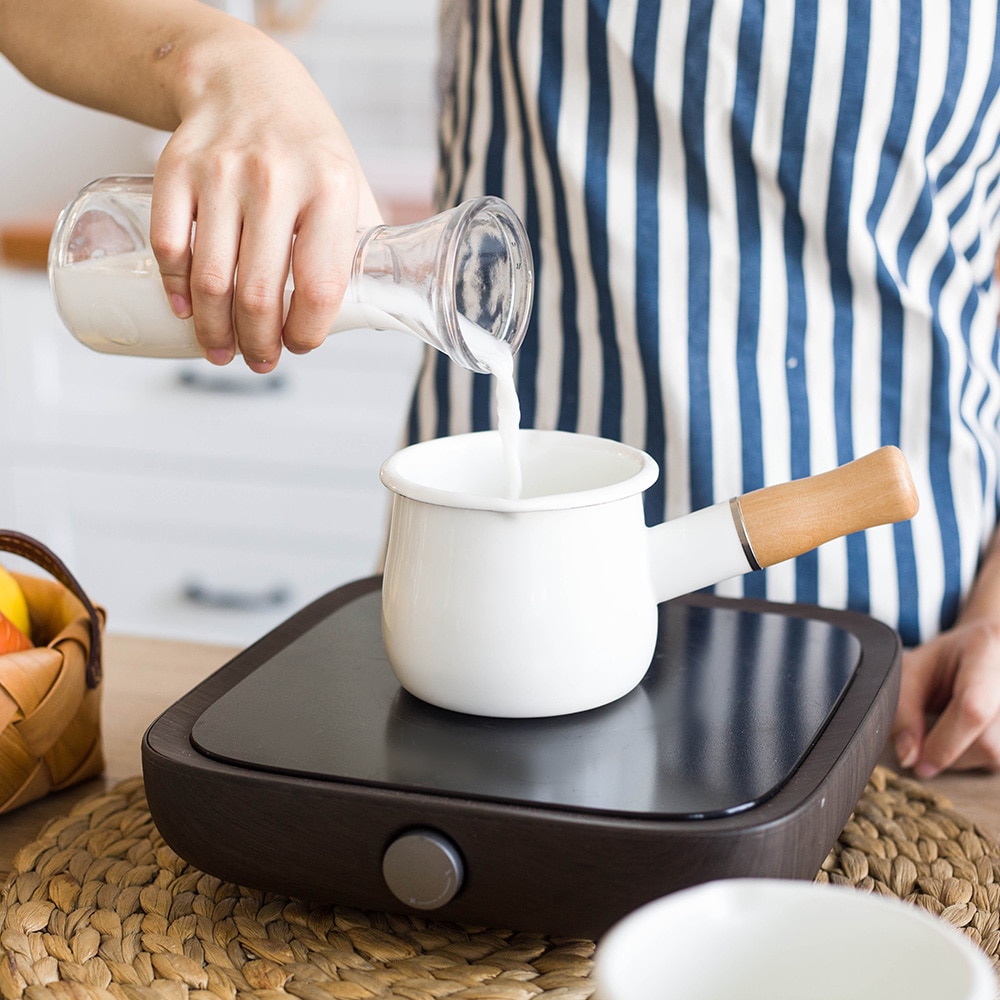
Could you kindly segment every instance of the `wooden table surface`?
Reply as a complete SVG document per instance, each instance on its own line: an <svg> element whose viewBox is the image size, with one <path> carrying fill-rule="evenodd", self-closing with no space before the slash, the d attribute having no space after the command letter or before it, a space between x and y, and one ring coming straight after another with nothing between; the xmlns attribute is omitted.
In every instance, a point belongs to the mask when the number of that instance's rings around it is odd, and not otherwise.
<svg viewBox="0 0 1000 1000"><path fill-rule="evenodd" d="M103 708L106 775L63 793L58 793L0 818L0 873L9 870L11 860L17 849L32 840L49 818L65 814L76 801L141 773L140 743L144 731L157 716L237 652L227 647L134 637L110 633L106 638L104 657L105 677ZM925 784L949 798L957 810L977 822L986 833L1000 838L1000 775L968 774L945 774ZM892 756L885 756L882 762L894 768Z"/></svg>

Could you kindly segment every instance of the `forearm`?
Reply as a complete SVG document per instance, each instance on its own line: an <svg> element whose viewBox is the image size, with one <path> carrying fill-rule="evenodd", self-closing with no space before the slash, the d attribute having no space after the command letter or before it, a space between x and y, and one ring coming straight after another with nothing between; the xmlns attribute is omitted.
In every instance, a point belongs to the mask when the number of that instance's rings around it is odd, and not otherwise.
<svg viewBox="0 0 1000 1000"><path fill-rule="evenodd" d="M25 76L44 89L79 103L167 130L175 129L191 106L203 99L210 88L236 88L239 75L252 72L256 53L266 48L271 59L278 46L256 29L194 0L0 0L0 50Z"/></svg>

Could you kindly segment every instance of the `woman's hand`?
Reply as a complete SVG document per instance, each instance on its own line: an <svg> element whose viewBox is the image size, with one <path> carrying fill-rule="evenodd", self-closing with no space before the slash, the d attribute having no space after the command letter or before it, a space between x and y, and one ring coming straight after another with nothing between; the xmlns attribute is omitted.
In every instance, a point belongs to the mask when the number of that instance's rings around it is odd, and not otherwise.
<svg viewBox="0 0 1000 1000"><path fill-rule="evenodd" d="M252 369L263 372L275 367L282 347L303 353L321 344L338 310L346 286L358 227L367 228L382 220L344 129L302 64L286 49L253 26L193 0L0 0L0 50L34 83L68 99L172 132L155 173L150 236L172 307L182 317L193 315L197 337L210 360L224 364L239 349ZM295 285L287 318L283 318L283 292L290 271ZM192 252L192 223L197 223Z"/></svg>
<svg viewBox="0 0 1000 1000"><path fill-rule="evenodd" d="M181 122L162 152L154 179L151 240L173 311L181 317L193 316L196 335L210 361L225 365L238 350L252 370L266 373L277 364L282 348L302 354L322 344L338 311L348 282L358 228L381 222L375 201L345 132L323 96L297 59L253 29L241 33L238 50L227 37L225 60L213 60L210 44L191 63L209 63L206 71L190 69L187 89L192 94L180 107ZM289 273L295 288L285 317L284 290Z"/></svg>
<svg viewBox="0 0 1000 1000"><path fill-rule="evenodd" d="M917 777L928 778L948 768L1000 770L1000 623L987 620L965 620L925 644L904 652L900 696L892 736L900 766L913 769Z"/></svg>
<svg viewBox="0 0 1000 1000"><path fill-rule="evenodd" d="M1000 770L1000 544L997 534L985 554L974 585L954 626L926 643L903 653L900 697L891 736L900 766L912 769L917 776L925 779L949 768Z"/></svg>

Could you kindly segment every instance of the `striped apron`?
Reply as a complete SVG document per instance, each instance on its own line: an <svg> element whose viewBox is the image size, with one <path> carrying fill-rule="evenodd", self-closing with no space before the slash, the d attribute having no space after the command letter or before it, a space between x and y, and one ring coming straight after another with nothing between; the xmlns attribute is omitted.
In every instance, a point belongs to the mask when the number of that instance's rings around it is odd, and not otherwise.
<svg viewBox="0 0 1000 1000"><path fill-rule="evenodd" d="M897 628L911 645L951 625L997 522L1000 394L995 263L1000 232L1000 71L997 0L714 0L446 0L441 14L439 203L442 208L485 192L507 198L526 223L535 256L536 296L531 325L516 364L524 425L599 434L645 448L661 466L661 479L644 497L651 524L753 489L826 470L887 444L901 446L913 470L922 508L913 521L849 536L787 563L719 585L718 592L862 610ZM414 440L494 426L493 386L429 349L414 395L408 435Z"/></svg>

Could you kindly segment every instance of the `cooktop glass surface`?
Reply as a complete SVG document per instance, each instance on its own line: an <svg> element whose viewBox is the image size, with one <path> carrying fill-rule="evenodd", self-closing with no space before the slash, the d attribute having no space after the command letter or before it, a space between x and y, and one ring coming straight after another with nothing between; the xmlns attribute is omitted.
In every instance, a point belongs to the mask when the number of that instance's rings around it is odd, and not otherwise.
<svg viewBox="0 0 1000 1000"><path fill-rule="evenodd" d="M740 812L768 799L793 775L842 698L860 661L861 645L856 636L838 626L806 617L672 603L660 607L660 637L651 667L640 686L613 704L577 715L533 720L490 719L463 715L426 705L401 689L386 659L380 631L380 592L358 596L297 636L209 706L194 724L191 741L202 754L240 767L415 792L564 809L665 818L709 818ZM469 670L475 670L475 652L470 649Z"/></svg>

